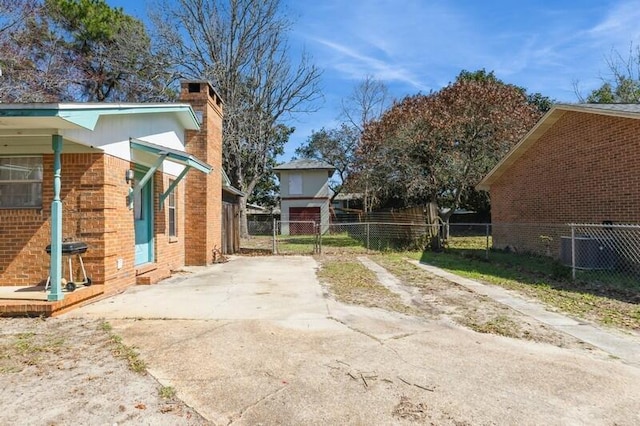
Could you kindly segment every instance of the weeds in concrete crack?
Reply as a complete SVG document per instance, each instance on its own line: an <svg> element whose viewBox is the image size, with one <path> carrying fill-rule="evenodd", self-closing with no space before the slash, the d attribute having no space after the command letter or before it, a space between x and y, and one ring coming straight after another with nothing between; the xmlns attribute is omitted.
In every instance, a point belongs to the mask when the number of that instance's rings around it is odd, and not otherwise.
<svg viewBox="0 0 640 426"><path fill-rule="evenodd" d="M126 360L131 370L136 373L144 375L147 373L147 366L145 361L141 359L139 354L134 347L128 346L122 342L122 337L114 333L111 325L106 321L101 323L100 328L107 334L112 345L112 353L115 357Z"/></svg>

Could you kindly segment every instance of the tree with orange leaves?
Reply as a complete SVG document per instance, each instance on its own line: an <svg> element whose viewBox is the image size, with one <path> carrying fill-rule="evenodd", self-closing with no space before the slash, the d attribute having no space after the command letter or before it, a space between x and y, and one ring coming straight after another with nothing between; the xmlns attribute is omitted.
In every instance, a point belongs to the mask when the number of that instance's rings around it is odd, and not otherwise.
<svg viewBox="0 0 640 426"><path fill-rule="evenodd" d="M366 186L379 207L404 207L436 203L445 221L459 207L466 194L535 123L551 102L538 94L528 96L523 88L501 82L492 72L481 71L472 72L463 71L453 83L436 92L411 96L394 105L378 120L366 127L359 147L356 173L362 187Z"/></svg>

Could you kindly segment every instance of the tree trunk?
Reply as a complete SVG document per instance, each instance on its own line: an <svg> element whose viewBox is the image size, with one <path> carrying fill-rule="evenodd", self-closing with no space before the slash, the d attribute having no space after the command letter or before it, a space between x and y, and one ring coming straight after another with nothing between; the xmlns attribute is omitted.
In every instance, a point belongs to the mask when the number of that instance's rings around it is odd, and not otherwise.
<svg viewBox="0 0 640 426"><path fill-rule="evenodd" d="M249 238L248 225L247 210L246 206L247 202L247 197L240 197L240 234L241 238Z"/></svg>
<svg viewBox="0 0 640 426"><path fill-rule="evenodd" d="M249 183L243 190L244 194L248 194L244 197L240 197L240 234L241 238L248 238L249 236L248 228L247 205L247 198L254 190L258 180L254 178Z"/></svg>
<svg viewBox="0 0 640 426"><path fill-rule="evenodd" d="M442 232L441 221L439 215L439 211L437 201L431 201L427 204L426 209L427 220L429 228L429 246L432 251L442 251L443 246L442 241Z"/></svg>

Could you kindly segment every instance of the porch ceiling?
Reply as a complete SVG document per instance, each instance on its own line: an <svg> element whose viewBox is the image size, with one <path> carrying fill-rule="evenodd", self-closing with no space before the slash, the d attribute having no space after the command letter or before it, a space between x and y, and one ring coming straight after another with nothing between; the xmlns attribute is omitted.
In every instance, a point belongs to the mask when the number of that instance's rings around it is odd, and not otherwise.
<svg viewBox="0 0 640 426"><path fill-rule="evenodd" d="M62 117L58 116L45 115L41 116L12 116L4 115L9 112L0 110L0 134L8 133L10 134L19 131L27 134L34 130L43 129L64 129L83 128L84 126L77 124ZM44 110L43 114L50 114L49 110Z"/></svg>
<svg viewBox="0 0 640 426"><path fill-rule="evenodd" d="M161 115L172 114L184 128L194 130L200 128L191 106L184 104L116 104L94 103L58 104L0 104L0 154L43 154L52 152L51 139L53 135L64 135L63 153L101 152L93 147L108 145L122 140L104 140L104 128L99 133L96 127L101 116L130 116L133 129L139 123L147 123L149 114ZM131 130L127 133L137 133Z"/></svg>
<svg viewBox="0 0 640 426"><path fill-rule="evenodd" d="M0 132L0 154L11 155L48 154L52 154L52 136L56 131L49 129L39 134L32 131L30 134L8 134ZM84 153L101 152L101 150L66 139L64 141L62 153Z"/></svg>
<svg viewBox="0 0 640 426"><path fill-rule="evenodd" d="M198 121L194 112L190 105L186 104L130 104L124 103L120 104L98 103L70 103L68 104L0 104L0 129L17 129L21 128L28 129L48 128L67 129L82 128L93 130L101 116L112 115L136 115L154 113L171 113L175 115L185 128L195 130L199 129Z"/></svg>

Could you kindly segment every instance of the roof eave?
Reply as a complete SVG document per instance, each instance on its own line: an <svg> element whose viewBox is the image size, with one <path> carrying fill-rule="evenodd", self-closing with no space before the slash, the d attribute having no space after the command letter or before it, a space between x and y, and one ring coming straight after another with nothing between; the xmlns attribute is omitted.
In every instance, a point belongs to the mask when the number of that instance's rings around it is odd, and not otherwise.
<svg viewBox="0 0 640 426"><path fill-rule="evenodd" d="M190 105L186 104L136 104L80 103L32 104L0 104L0 117L58 117L68 123L90 130L94 130L100 117L104 115L111 115L157 113L175 113L182 126L189 130L199 130L200 128L196 115Z"/></svg>

